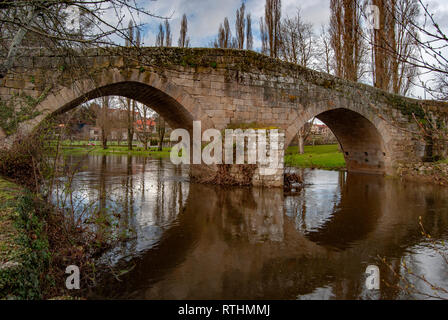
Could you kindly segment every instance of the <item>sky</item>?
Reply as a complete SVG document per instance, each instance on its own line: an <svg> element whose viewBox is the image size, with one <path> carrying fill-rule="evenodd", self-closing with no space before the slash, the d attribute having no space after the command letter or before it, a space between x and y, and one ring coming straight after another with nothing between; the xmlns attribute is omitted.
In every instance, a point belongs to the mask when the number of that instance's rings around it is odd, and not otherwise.
<svg viewBox="0 0 448 320"><path fill-rule="evenodd" d="M223 22L225 17L229 18L230 25L234 35L235 13L243 1L246 6L246 13L251 13L254 38L254 49L259 51L261 46L259 34L259 23L260 17L264 16L264 10L265 0L137 0L138 4L156 15L170 18L169 19L173 36L173 45L177 45L182 17L185 12L188 18L188 34L192 47L209 47L217 35L219 26ZM305 21L313 24L316 34L320 32L322 25L328 25L330 14L329 6L331 0L282 0L282 18L295 15L299 8ZM163 20L157 18L142 15L133 18L138 22L144 24L142 37L144 46L154 46L158 30L158 26ZM434 13L435 19L448 34L448 0L423 0L429 7L429 11ZM416 87L411 94L416 97L424 98L424 90ZM118 18L111 12L107 19L112 21ZM429 75L423 75L420 80L426 81L429 79ZM125 22L130 19L129 13L124 19Z"/></svg>
<svg viewBox="0 0 448 320"><path fill-rule="evenodd" d="M176 43L179 36L180 24L182 16L185 13L188 19L188 32L191 39L191 46L196 47L206 47L216 38L218 31L219 25L223 22L225 17L229 18L230 26L234 29L236 10L241 6L242 0L161 0L151 1L145 2L145 7L155 14L163 16L170 17L170 22L173 34L173 42ZM290 16L294 15L299 7L307 21L313 23L318 29L323 24L327 24L329 17L329 0L316 0L312 1L296 0L282 0L282 17ZM254 34L254 47L258 49L261 45L258 35L259 33L259 23L260 17L264 15L264 8L265 0L246 0L246 13L251 13L252 17L252 26ZM144 41L144 45L153 45L155 41L158 29L159 19L149 19L145 18L145 20L149 20L147 28L145 28Z"/></svg>
<svg viewBox="0 0 448 320"><path fill-rule="evenodd" d="M191 44L195 47L207 46L216 37L219 26L223 21L225 17L229 18L231 27L234 27L236 10L240 7L241 3L245 1L246 7L246 12L251 13L252 17L254 33L258 35L259 29L259 18L264 15L264 10L265 0L147 0L139 2L153 13L162 16L169 17L173 33L173 42L177 42L179 34L181 17L185 12L189 21L189 34L191 38ZM295 15L297 8L301 10L302 15L306 21L312 23L316 29L320 29L321 25L328 24L329 20L330 12L329 8L330 0L282 0L282 17L291 16ZM443 27L448 28L448 0L422 0L428 4L431 12L435 14L436 19ZM155 41L159 19L145 17L143 22L148 23L145 29L144 41L146 45L153 45ZM259 39L254 39L257 40L256 44L260 45Z"/></svg>

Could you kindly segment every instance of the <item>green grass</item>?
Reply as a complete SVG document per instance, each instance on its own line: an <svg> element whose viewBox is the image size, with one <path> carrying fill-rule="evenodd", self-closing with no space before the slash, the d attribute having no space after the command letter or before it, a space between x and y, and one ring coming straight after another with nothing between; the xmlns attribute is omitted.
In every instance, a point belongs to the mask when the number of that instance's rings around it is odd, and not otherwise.
<svg viewBox="0 0 448 320"><path fill-rule="evenodd" d="M305 154L301 155L298 154L296 146L288 148L285 155L285 165L294 167L309 168L336 169L345 168L345 161L343 155L338 149L338 145L319 145L317 146L305 146ZM168 158L170 155L171 148L164 148L163 151L157 151L156 148L150 148L147 152L141 147L134 147L132 151L128 150L127 146L121 146L111 145L105 150L99 145L95 146L75 145L70 146L64 145L63 148L64 155L81 155L89 153L95 155L124 155L145 156L157 158Z"/></svg>
<svg viewBox="0 0 448 320"><path fill-rule="evenodd" d="M338 169L345 168L346 165L343 154L338 150L338 145L320 145L316 146L305 146L305 154L299 155L297 146L288 147L285 154L285 165L288 166L304 168Z"/></svg>
<svg viewBox="0 0 448 320"><path fill-rule="evenodd" d="M1 265L9 261L14 261L19 256L21 249L16 240L19 234L19 233L14 224L18 216L14 206L17 198L21 192L21 188L15 184L8 181L1 177L0 178L0 265Z"/></svg>
<svg viewBox="0 0 448 320"><path fill-rule="evenodd" d="M150 148L146 151L141 147L134 147L132 151L128 150L128 146L109 146L108 149L104 149L100 146L72 146L74 147L67 146L63 146L63 151L65 155L81 155L85 154L102 155L124 155L145 156L158 158L162 158L169 157L170 155L171 148L165 148L161 151L159 151L155 148Z"/></svg>
<svg viewBox="0 0 448 320"><path fill-rule="evenodd" d="M99 141L78 140L69 141L71 140L61 140L59 143L64 146L86 146L89 144L93 144L97 146L101 146L103 142ZM111 146L118 146L123 147L127 146L127 141L122 141L119 145L117 141L108 141L108 145ZM49 142L53 145L55 145L58 143L55 139ZM135 146L135 142L134 140L134 144Z"/></svg>
<svg viewBox="0 0 448 320"><path fill-rule="evenodd" d="M445 160L441 160L436 163L444 164L448 164L448 159L443 159Z"/></svg>

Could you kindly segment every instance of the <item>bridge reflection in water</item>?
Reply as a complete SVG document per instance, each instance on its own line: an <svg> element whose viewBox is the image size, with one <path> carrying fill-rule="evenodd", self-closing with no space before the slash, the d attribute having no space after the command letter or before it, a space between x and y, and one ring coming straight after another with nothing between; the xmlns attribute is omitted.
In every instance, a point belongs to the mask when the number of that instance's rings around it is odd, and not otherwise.
<svg viewBox="0 0 448 320"><path fill-rule="evenodd" d="M76 176L76 192L98 199L98 205L120 211L118 233L130 230L131 240L123 242L102 257L102 262L122 267L136 266L118 281L112 276L106 276L101 284L90 293L91 298L197 299L300 299L323 298L339 299L380 298L386 299L409 298L407 294L396 288L397 280L390 269L379 262L378 257L386 257L396 272L406 274L400 266L400 261L405 260L414 272L421 273L438 285L448 287L447 266L421 235L417 218L421 215L426 229L437 240L448 239L448 190L429 185L403 184L376 176L314 170L306 170L302 172L308 185L295 196L284 196L282 190L254 188L225 188L208 185L189 184L188 179L188 168L175 167L168 161L126 157L101 157L89 156L83 160L85 169ZM393 288L382 285L380 292L365 290L365 268L370 264L380 265L382 279L392 284ZM430 290L421 282L411 279L421 291Z"/></svg>

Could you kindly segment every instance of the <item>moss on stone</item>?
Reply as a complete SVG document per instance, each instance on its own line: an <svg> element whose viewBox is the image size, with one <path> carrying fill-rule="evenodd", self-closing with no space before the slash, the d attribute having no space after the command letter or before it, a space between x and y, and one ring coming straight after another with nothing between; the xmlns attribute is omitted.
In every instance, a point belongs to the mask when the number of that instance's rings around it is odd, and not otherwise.
<svg viewBox="0 0 448 320"><path fill-rule="evenodd" d="M392 106L397 108L404 115L409 117L411 119L414 114L416 118L420 119L424 119L425 115L425 114L424 110L420 104L416 102L404 97L398 95L392 94L386 94L385 97L388 103Z"/></svg>
<svg viewBox="0 0 448 320"><path fill-rule="evenodd" d="M232 130L241 129L247 129L262 130L262 129L266 130L270 130L279 129L279 127L277 126L268 126L270 125L255 122L252 122L248 123L231 123L227 125L226 129L234 129Z"/></svg>
<svg viewBox="0 0 448 320"><path fill-rule="evenodd" d="M44 100L47 96L49 92L51 87L47 87L38 98L34 98L31 96L23 93L19 94L14 94L12 98L8 101L4 101L0 100L0 126L6 134L6 135L10 135L16 132L19 124L26 121L34 118L42 114L42 112L36 110L37 105Z"/></svg>

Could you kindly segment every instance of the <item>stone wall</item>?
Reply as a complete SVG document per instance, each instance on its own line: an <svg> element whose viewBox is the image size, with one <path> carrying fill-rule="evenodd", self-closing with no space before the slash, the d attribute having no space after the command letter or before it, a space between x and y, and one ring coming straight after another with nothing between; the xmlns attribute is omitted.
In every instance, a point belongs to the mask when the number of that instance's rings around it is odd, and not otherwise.
<svg viewBox="0 0 448 320"><path fill-rule="evenodd" d="M441 185L448 186L448 163L426 163L422 162L420 163L403 163L398 166L397 171L397 176L404 180L432 183Z"/></svg>

